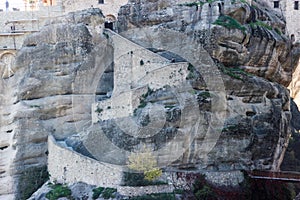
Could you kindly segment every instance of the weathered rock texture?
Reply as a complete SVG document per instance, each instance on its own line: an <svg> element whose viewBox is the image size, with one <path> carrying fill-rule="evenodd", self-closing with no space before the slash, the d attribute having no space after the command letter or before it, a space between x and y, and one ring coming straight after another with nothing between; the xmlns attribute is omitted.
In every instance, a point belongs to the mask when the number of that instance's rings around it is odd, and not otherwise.
<svg viewBox="0 0 300 200"><path fill-rule="evenodd" d="M224 72L232 76L229 80L227 76L223 77L227 95L228 110L224 130L216 147L210 152L212 168L225 169L230 166L234 168L244 162L250 164L255 157L255 168L268 169L272 165L274 169L278 168L283 157L284 149L286 148L289 131L290 110L289 105L289 95L286 89L277 83L287 86L290 82L295 65L299 58L298 46L292 46L290 41L279 32L284 32L284 22L274 14L261 9L257 5L253 6L239 2L233 4L229 1L206 3L201 6L168 5L168 1L163 1L167 6L160 8L161 2L130 1L127 5L121 8L119 16L119 33L124 36L147 48L159 48L172 49L164 36L169 31L158 31L158 29L170 29L185 33L199 42L215 61L221 63ZM231 72L232 68L239 68L258 76L274 82L272 83L257 77L237 77ZM273 164L269 163L267 157L275 159ZM237 163L230 162L239 158L243 160ZM194 84L192 88L202 88ZM251 159L243 159L250 155ZM277 140L276 144L270 141ZM196 158L189 154L191 159ZM220 20L225 16L226 20ZM218 154L215 150L223 153Z"/></svg>
<svg viewBox="0 0 300 200"><path fill-rule="evenodd" d="M300 63L298 63L298 65L293 74L293 77L291 82L289 86L289 88L291 93L291 97L293 98L295 102L299 109L300 107L300 77L299 79L300 75Z"/></svg>
<svg viewBox="0 0 300 200"><path fill-rule="evenodd" d="M81 69L93 69L95 56L94 48L101 43L103 36L100 31L104 18L99 10L93 10L80 13L74 13L50 23L39 32L28 37L24 43L23 48L18 52L13 70L16 74L8 79L1 79L1 117L0 155L1 162L0 169L1 173L0 182L0 199L26 199L41 183L35 179L47 179L46 167L47 163L47 139L49 134L53 134L59 140L77 132L90 122L90 106L89 101L94 98L94 93L89 93L89 90L94 92L94 88L84 89L85 94L81 94L80 86L84 85L88 87L92 77L86 77ZM96 51L100 56L110 49L108 45ZM103 58L99 66L104 65L111 62ZM40 177L43 172L46 177ZM86 102L87 106L79 102ZM79 84L78 79L83 80Z"/></svg>
<svg viewBox="0 0 300 200"><path fill-rule="evenodd" d="M252 1L253 6L239 1L231 2L233 1L215 1L212 3L206 3L201 6L184 6L187 4L173 4L167 0L151 2L147 1L138 1L132 0L126 5L121 8L119 16L119 31L122 35L122 32L135 27L158 26L184 32L190 35L203 44L204 48L209 52L212 57L218 60L228 67L238 67L256 75L282 84L286 86L290 83L294 65L298 62L299 55L294 52L298 49L292 46L290 41L283 35L285 25L284 21L271 12L262 9ZM215 23L217 19L221 20L224 15L227 19L218 26ZM231 19L234 18L239 24L237 24Z"/></svg>
<svg viewBox="0 0 300 200"><path fill-rule="evenodd" d="M38 33L32 35L26 39L22 49L18 52L13 70L15 74L10 78L1 80L0 90L1 94L0 171L0 199L24 199L40 184L35 180L43 180L47 157L47 138L49 134L64 142L75 151L102 161L124 165L130 151L138 150L144 142L154 149L162 167L171 167L175 169L188 169L215 171L226 171L246 169L266 169L278 170L288 143L290 116L289 94L285 86L290 83L294 63L288 58L296 52L287 39L275 31L275 27L284 32L282 21L269 13L242 3L231 5L229 1L211 3L196 7L174 5L169 1L131 1L119 13L119 33L141 46L137 50L143 49L147 53L139 56L145 56L149 54L151 59L158 61L163 58L156 59L146 48L161 54L166 50L174 53L166 63L172 63L182 59L189 74L181 73L179 87L168 86L152 89L146 93L139 93L136 105L143 104L135 110L128 111L128 118L133 118L140 128L150 124L151 105L158 105L166 117L166 122L156 135L151 132L141 132L141 139L126 134L128 120L124 116L114 119L92 120L92 116L102 115L104 108L98 107L91 109L91 105L111 98L115 88L116 74L114 70L123 68L126 72L136 66L148 66L147 60L127 59L135 55L135 51L119 44L111 38L114 34L103 32L104 17L99 10L93 9L67 15L51 22ZM221 14L231 16L241 23L227 29L224 24L232 23L231 18L220 25L213 24ZM262 25L248 25L258 19L273 26L273 30L269 30ZM118 58L119 63L115 63L116 54L122 47L125 51L124 57ZM173 140L179 142L169 148L166 144ZM154 84L160 74L156 74L152 77ZM244 69L255 75L250 75L236 68ZM131 79L122 78L125 82L131 84ZM132 85L134 89L145 80ZM117 126L118 120L124 123ZM107 106L105 111L112 109ZM182 37L181 33L188 35Z"/></svg>

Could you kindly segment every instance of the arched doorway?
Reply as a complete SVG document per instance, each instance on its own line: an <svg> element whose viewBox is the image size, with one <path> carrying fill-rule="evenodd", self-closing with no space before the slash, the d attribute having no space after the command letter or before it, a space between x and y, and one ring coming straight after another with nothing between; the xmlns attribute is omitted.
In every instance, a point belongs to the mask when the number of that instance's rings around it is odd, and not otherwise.
<svg viewBox="0 0 300 200"><path fill-rule="evenodd" d="M4 53L0 55L0 64L2 76L3 79L6 79L14 75L14 71L12 69L13 66L15 61L15 55L13 53L9 52L4 52Z"/></svg>
<svg viewBox="0 0 300 200"><path fill-rule="evenodd" d="M291 34L291 38L292 42L295 42L295 35L293 34Z"/></svg>
<svg viewBox="0 0 300 200"><path fill-rule="evenodd" d="M110 14L106 16L105 19L105 28L107 28L113 30L114 30L114 24L116 20L116 17L114 15Z"/></svg>

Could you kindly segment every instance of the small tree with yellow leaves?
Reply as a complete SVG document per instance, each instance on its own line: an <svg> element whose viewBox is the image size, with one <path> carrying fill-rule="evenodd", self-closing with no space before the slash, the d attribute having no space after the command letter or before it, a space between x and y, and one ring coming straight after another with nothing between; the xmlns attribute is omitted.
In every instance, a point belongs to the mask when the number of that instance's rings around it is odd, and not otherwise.
<svg viewBox="0 0 300 200"><path fill-rule="evenodd" d="M153 155L150 149L144 146L142 150L139 152L135 153L131 153L131 154L128 158L128 165L129 169L131 169L137 171L141 173L144 173L145 179L151 181L156 179L162 175L162 170L157 167L157 161L155 157Z"/></svg>

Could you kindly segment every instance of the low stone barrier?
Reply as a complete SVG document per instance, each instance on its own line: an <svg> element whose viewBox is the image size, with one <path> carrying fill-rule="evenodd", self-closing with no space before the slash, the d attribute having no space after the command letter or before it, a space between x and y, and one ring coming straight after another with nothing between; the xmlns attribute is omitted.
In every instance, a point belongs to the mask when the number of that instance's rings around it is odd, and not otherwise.
<svg viewBox="0 0 300 200"><path fill-rule="evenodd" d="M148 194L166 193L172 193L174 189L175 188L171 185L156 185L152 186L141 186L137 187L125 186L121 186L117 187L117 191L122 195L127 196L140 196Z"/></svg>
<svg viewBox="0 0 300 200"><path fill-rule="evenodd" d="M49 136L48 141L48 149L49 153L48 160L48 169L50 176L50 180L53 182L64 183L70 185L79 182L83 182L92 185L104 187L110 187L117 188L117 186L121 185L123 171L121 166L104 163L98 161L82 155L72 150L62 146L58 144L55 140L53 136Z"/></svg>

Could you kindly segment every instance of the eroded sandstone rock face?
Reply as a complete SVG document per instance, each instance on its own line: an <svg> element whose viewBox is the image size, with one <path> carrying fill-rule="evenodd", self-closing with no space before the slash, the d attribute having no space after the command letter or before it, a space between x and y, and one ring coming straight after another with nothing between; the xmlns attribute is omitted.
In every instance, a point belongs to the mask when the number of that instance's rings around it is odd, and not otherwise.
<svg viewBox="0 0 300 200"><path fill-rule="evenodd" d="M292 80L289 86L290 92L291 92L291 96L294 100L296 104L298 107L299 109L300 105L300 84L299 80L300 74L300 63L298 63L297 67L294 72L293 75Z"/></svg>
<svg viewBox="0 0 300 200"><path fill-rule="evenodd" d="M16 75L6 79L1 79L1 104L0 158L1 162L0 167L0 199L25 199L47 179L47 139L49 134L53 134L59 139L74 134L89 122L90 108L78 102L87 102L94 98L94 94L89 94L87 89L85 95L79 90L79 85L89 85L90 77L86 77L81 71L95 68L95 54L93 50L100 44L104 37L100 31L104 21L104 17L99 10L94 9L78 13L72 13L67 16L50 23L39 32L28 37L24 43L23 47L17 54L15 63L12 68ZM99 55L109 53L109 47L98 50ZM87 84L75 81L79 78ZM102 63L108 62L103 58Z"/></svg>
<svg viewBox="0 0 300 200"><path fill-rule="evenodd" d="M73 150L101 161L125 165L128 154L138 148L142 141L152 144L154 151L163 148L166 142L175 138L186 148L167 166L176 169L188 169L215 171L221 170L262 169L278 170L288 143L290 115L289 94L281 84L286 85L290 82L293 63L288 58L293 52L288 40L273 30L269 30L258 25L249 26L253 19L267 20L272 26L284 31L282 21L264 11L242 4L231 5L228 1L194 7L174 5L169 1L131 1L120 10L119 31L123 36L135 43L136 48L132 51L116 42L106 31L103 35L104 18L99 10L93 9L67 15L50 22L38 33L33 34L25 40L24 45L16 57L16 65L12 68L14 76L1 80L1 95L0 184L0 199L22 198L33 191L25 191L30 184L37 188L36 180L42 180L44 175L35 176L45 171L47 159L47 137L49 133ZM110 99L116 87L116 80L122 73L115 73L116 65L125 66L128 74L128 68L150 66L152 62L172 64L178 60L185 62L183 71L177 70L183 86L189 85L188 90L183 87L175 91L169 86L153 89L146 95L141 91L137 97L143 97L143 104L158 104L166 115L166 121L159 135L153 136L151 132L143 132L144 139L136 140L114 125L115 119L105 119L100 116L104 109L90 106ZM132 116L141 128L151 123L146 111L151 106L138 106L137 110L130 110ZM236 28L230 29L212 24L219 18L221 13L235 18L244 28ZM135 82L130 89L139 87L142 81L150 82L161 74L151 72L145 74L145 80ZM171 148L159 155L162 163L176 152ZM119 63L114 62L121 47L128 51L118 59ZM186 129L199 128L195 135L189 138ZM253 73L253 75L231 68L241 68ZM152 54L150 61L138 58ZM124 84L131 84L131 79L123 78ZM133 104L138 105L142 102L137 98ZM91 120L97 110L97 120ZM167 34L159 29L172 30ZM106 105L105 112L113 108ZM196 123L197 127L187 127ZM219 132L218 138L212 136ZM140 54L135 54L135 50L139 50ZM121 150L116 152L116 146ZM271 82L265 79L279 82Z"/></svg>
<svg viewBox="0 0 300 200"><path fill-rule="evenodd" d="M196 6L188 4L174 4L164 8L158 7L161 3L142 1L137 2L133 0L121 8L119 18L119 33L129 39L147 48L158 48L173 49L169 40L181 40L181 38L172 37L168 40L166 36L169 30L185 33L201 44L214 60L222 65L220 69L226 74L231 76L234 80L226 81L227 77L223 77L224 83L227 93L228 114L224 124L230 126L222 131L222 138L211 152L211 158L215 158L217 162L213 159L211 164L212 168L218 169L217 163L221 164L220 169L228 168L231 159L232 168L244 162L249 164L253 161L245 159L237 164L233 161L239 158L247 158L247 152L257 159L254 168L266 169L272 167L278 169L287 145L287 139L290 132L289 128L290 114L288 91L279 84L286 86L290 83L293 71L299 58L299 47L291 43L284 35L284 22L278 13L272 13L258 5L251 5L239 2L217 1ZM239 68L258 76L278 83L271 83L262 79L236 76L230 72L233 68ZM267 159L262 159L255 156L260 155L278 160L269 165ZM237 133L237 137L251 133L249 139L235 138L233 133ZM274 141L275 138L277 144L272 147L271 143L261 144L262 141ZM223 151L224 155L213 153L218 147L219 143L219 153ZM227 134L227 140L224 135L227 131L232 134ZM150 4L152 9L147 9ZM235 79L243 79L241 82ZM273 129L278 129L279 133ZM249 149L253 150L251 154Z"/></svg>
<svg viewBox="0 0 300 200"><path fill-rule="evenodd" d="M171 3L167 0L154 2L132 0L126 5L121 8L119 15L119 32L121 33L130 29L148 26L157 26L184 32L190 35L200 42L212 57L222 62L225 66L245 69L246 71L269 80L278 82L287 87L290 82L293 68L299 59L298 46L292 46L291 41L283 35L285 31L285 24L282 18L277 17L277 13L273 13L267 9L260 6L253 1L252 5L238 1L215 1L211 3L206 3L196 6L191 5L187 3L179 4ZM162 2L167 6L161 8Z"/></svg>

